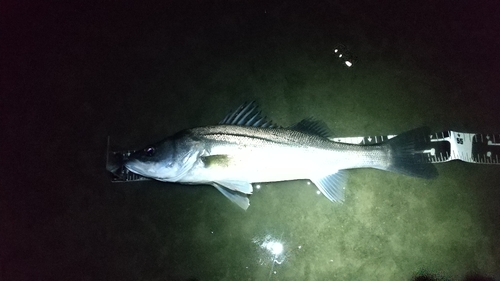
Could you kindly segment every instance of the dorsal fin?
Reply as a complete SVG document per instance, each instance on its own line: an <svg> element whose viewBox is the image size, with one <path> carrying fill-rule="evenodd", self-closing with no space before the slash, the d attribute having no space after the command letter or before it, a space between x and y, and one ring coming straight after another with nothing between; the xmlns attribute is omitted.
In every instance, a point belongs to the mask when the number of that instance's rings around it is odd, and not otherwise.
<svg viewBox="0 0 500 281"><path fill-rule="evenodd" d="M302 132L305 133L317 135L322 137L327 138L331 137L331 133L326 124L322 121L315 120L311 118L306 118L308 119L304 119L296 124L291 126L290 127L289 129Z"/></svg>
<svg viewBox="0 0 500 281"><path fill-rule="evenodd" d="M237 109L233 112L229 112L223 120L218 124L223 125L233 125L248 126L257 127L274 128L281 127L271 122L273 121L267 120L266 116L263 117L256 104L254 100L243 104Z"/></svg>

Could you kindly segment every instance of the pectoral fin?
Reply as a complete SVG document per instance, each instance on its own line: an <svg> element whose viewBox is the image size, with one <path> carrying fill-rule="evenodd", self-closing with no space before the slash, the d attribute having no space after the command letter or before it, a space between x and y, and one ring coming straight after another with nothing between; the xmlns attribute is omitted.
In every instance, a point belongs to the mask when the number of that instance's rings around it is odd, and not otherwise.
<svg viewBox="0 0 500 281"><path fill-rule="evenodd" d="M246 194L242 194L236 191L228 189L222 186L217 183L212 183L212 185L220 191L223 195L243 209L247 210L250 204L249 199Z"/></svg>
<svg viewBox="0 0 500 281"><path fill-rule="evenodd" d="M310 179L317 187L327 198L333 202L344 202L344 191L347 179L346 171L338 171L337 173L325 176L325 177L314 179Z"/></svg>

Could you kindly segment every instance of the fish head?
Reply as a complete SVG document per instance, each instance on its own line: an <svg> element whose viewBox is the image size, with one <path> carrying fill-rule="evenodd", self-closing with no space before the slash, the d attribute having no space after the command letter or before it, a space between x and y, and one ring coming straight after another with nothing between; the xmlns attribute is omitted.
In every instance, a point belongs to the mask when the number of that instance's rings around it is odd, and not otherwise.
<svg viewBox="0 0 500 281"><path fill-rule="evenodd" d="M184 144L175 139L167 139L163 141L146 147L131 154L124 164L126 168L132 172L148 178L157 179L155 180L175 182L180 180L193 165L194 160L196 160L196 155Z"/></svg>

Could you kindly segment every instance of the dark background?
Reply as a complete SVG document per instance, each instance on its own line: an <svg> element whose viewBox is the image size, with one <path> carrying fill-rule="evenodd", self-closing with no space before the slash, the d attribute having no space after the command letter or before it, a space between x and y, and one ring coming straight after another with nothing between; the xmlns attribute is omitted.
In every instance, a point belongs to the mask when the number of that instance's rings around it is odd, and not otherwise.
<svg viewBox="0 0 500 281"><path fill-rule="evenodd" d="M307 82L338 77L348 82L341 89L353 90L349 100L366 101L379 99L369 95L385 88L371 89L366 85L362 96L354 84L389 73L400 83L384 100L400 100L402 109L391 111L395 105L373 104L384 113L368 115L369 124L353 112L337 111L335 125L340 135L395 133L426 123L434 129L494 133L500 132L498 117L500 86L500 5L494 1L345 1L31 1L4 1L1 5L0 51L1 55L0 116L1 173L0 186L0 280L44 280L67 279L85 280L166 279L205 279L260 278L242 274L237 270L203 270L218 263L191 264L202 269L189 269L189 255L180 253L186 245L176 241L161 241L162 231L149 234L147 224L158 224L169 216L154 210L166 200L174 213L185 206L182 202L203 198L198 189L188 190L177 185L167 196L158 182L145 194L146 183L126 188L111 184L105 169L106 136L110 135L123 148L138 147L183 128L216 123L229 110L247 100L256 99L263 103L267 113L288 124L308 115L324 116L320 112L312 113L299 103L307 99L313 104L325 103L341 107L349 105L356 111L357 104L340 103L345 99L312 94L303 98L287 93L306 88ZM479 213L490 234L498 230L498 167L485 165L486 177L474 175L481 168L474 166L463 174L484 180L473 189L484 208ZM358 58L358 69L348 72L332 57L331 50L338 43L347 44ZM277 73L288 73L284 97L258 91L283 82ZM305 58L304 70L309 72L312 60L320 71L302 76L300 59L287 71L287 59ZM491 267L499 266L499 247L489 249L493 259ZM215 206L213 220L221 223L220 212L232 205ZM323 279L328 276L306 272L297 279ZM178 221L170 217L167 226L170 239ZM398 114L413 110L423 113L398 120ZM400 125L389 126L375 116L384 116ZM195 225L176 228L179 233L191 233ZM157 245L172 244L167 253L158 252ZM204 219L201 211L192 221L197 226ZM200 250L199 255L210 259L210 253ZM176 200L186 192L191 199ZM354 273L339 278L357 279ZM189 212L184 212L181 219L189 219ZM217 202L227 200L215 194ZM469 271L480 270L472 265ZM256 84L249 77L257 77Z"/></svg>

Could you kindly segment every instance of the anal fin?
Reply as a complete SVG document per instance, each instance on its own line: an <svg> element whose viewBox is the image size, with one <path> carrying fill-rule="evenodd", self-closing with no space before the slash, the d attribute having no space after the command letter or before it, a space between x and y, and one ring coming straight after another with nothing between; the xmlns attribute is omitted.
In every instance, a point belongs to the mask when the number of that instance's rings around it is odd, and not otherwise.
<svg viewBox="0 0 500 281"><path fill-rule="evenodd" d="M344 193L345 187L347 180L347 172L343 171L338 171L337 173L328 175L321 178L311 179L311 180L317 187L330 201L335 202L344 202Z"/></svg>

